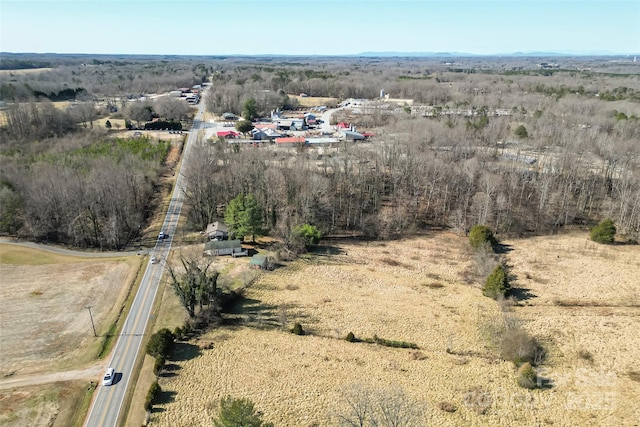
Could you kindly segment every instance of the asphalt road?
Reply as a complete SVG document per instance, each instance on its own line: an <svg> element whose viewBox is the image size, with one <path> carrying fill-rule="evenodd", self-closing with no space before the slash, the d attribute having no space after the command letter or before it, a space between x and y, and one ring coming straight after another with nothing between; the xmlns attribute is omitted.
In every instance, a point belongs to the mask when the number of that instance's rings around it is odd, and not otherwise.
<svg viewBox="0 0 640 427"><path fill-rule="evenodd" d="M169 253L177 227L183 202L184 189L186 185L184 176L189 160L189 155L192 146L196 143L198 132L202 127L202 118L206 103L202 100L195 118L185 146L182 163L162 228L163 232L169 236L163 240L159 240L151 253L160 261L154 264L150 262L147 266L143 278L128 315L121 333L118 338L108 366L115 369L115 380L113 386L101 386L101 378L95 378L100 381L96 391L88 416L85 422L86 427L108 427L117 425L127 390L131 384L130 380L138 356L142 357L140 349L163 271L164 267L164 261Z"/></svg>

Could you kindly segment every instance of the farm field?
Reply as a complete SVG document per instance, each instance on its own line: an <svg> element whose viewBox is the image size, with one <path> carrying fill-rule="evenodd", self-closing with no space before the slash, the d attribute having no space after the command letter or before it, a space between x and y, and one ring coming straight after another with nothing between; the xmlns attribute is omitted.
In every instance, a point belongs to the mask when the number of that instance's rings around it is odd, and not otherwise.
<svg viewBox="0 0 640 427"><path fill-rule="evenodd" d="M16 245L0 244L0 336L0 353L2 360L0 367L0 379L15 379L60 374L60 378L51 380L48 384L9 388L3 387L0 400L0 425L18 425L47 426L60 415L66 418L65 410L82 400L82 385L99 379L104 368L93 369L105 335L116 319L137 273L141 261L140 257L95 257L73 256ZM98 373L85 381L65 382L64 372L80 369ZM98 337L94 337L87 306L90 306ZM76 380L82 377L75 372L69 377Z"/></svg>
<svg viewBox="0 0 640 427"><path fill-rule="evenodd" d="M310 96L304 97L297 95L287 95L291 98L295 98L298 102L300 107L328 106L336 105L340 101L336 98L328 97L312 97Z"/></svg>
<svg viewBox="0 0 640 427"><path fill-rule="evenodd" d="M205 426L217 415L217 399L227 395L250 398L275 426L338 426L337 414L346 414L345 396L362 387L387 394L400 387L410 403L422 412L426 425L456 426L463 425L501 426L568 425L634 426L640 418L640 373L635 366L634 353L640 343L640 285L637 280L640 269L640 246L601 246L587 240L586 233L506 241L507 258L522 299L511 308L484 297L472 279L474 266L466 238L449 233L442 233L393 242L335 242L331 248L261 276L247 292L245 303L228 325L202 336L201 341L212 342L214 348L172 361L171 374L159 380L166 399L152 415L153 426ZM506 322L517 322L540 341L549 353L538 374L550 383L546 390L529 390L518 387L513 363L500 360L490 334ZM390 348L361 342L349 343L344 338L351 331L360 339L378 337L418 344L419 350ZM308 335L296 336L288 331L298 321Z"/></svg>

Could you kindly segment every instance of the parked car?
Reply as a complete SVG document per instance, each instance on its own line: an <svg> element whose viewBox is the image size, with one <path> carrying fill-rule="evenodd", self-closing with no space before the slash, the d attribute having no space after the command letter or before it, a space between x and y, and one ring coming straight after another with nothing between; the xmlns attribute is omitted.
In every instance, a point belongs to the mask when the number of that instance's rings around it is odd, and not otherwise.
<svg viewBox="0 0 640 427"><path fill-rule="evenodd" d="M115 376L115 372L114 368L110 367L111 368L108 368L103 378L102 383L103 386L109 386L113 384L114 376Z"/></svg>

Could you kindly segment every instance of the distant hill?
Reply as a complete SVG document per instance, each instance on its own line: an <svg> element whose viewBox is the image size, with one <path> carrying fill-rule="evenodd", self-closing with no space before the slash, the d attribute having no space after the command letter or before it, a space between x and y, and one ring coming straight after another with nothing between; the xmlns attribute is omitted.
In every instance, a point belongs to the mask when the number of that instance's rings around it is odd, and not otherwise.
<svg viewBox="0 0 640 427"><path fill-rule="evenodd" d="M542 51L526 52L501 53L493 54L477 54L461 52L403 52L391 51L389 52L363 52L351 56L370 57L458 57L546 57L588 56L633 56L637 54L618 53L607 51L577 51L555 52L546 52Z"/></svg>

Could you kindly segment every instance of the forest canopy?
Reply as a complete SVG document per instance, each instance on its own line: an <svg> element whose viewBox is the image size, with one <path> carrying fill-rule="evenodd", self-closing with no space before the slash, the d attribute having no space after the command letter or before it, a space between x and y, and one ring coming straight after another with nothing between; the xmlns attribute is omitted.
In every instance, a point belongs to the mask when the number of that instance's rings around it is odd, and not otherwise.
<svg viewBox="0 0 640 427"><path fill-rule="evenodd" d="M318 149L306 145L291 150L267 145L263 149L213 140L199 140L187 176L190 182L185 197L190 229L203 230L209 222L224 219L224 207L240 194L251 194L259 207L260 231L286 240L300 223L316 227L323 236L348 232L370 238L397 238L424 228L444 227L466 230L476 224L486 225L497 234L550 233L567 226L590 226L610 217L621 238L640 239L640 79L634 67L597 58L558 58L559 66L551 70L540 67L540 58L299 58L89 58L55 59L50 69L33 74L2 74L0 94L12 105L4 112L8 122L0 133L3 169L0 178L0 225L3 231L33 237L48 236L79 246L122 247L145 225L148 207L167 147L149 140L120 141L116 128L109 137L90 129L96 117L123 118L142 128L147 121L162 119L182 125L189 115L175 101L140 101L139 97L211 81L212 89L203 101L212 116L229 113L254 119L267 116L273 110L298 109L298 94L335 99L370 100L371 108L342 108L330 118L334 124L341 119L376 136L364 143L346 142ZM72 89L83 100L74 110L63 111L46 99ZM91 102L113 106L117 112L89 108ZM36 99L34 90L46 95Z"/></svg>

